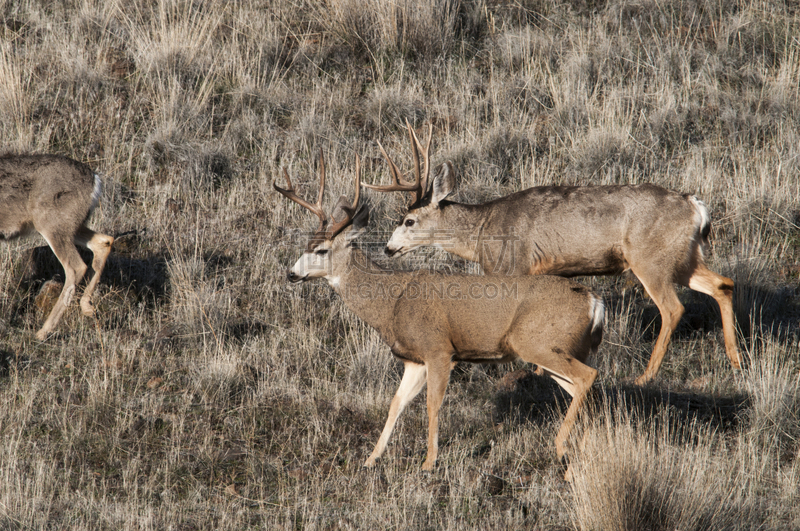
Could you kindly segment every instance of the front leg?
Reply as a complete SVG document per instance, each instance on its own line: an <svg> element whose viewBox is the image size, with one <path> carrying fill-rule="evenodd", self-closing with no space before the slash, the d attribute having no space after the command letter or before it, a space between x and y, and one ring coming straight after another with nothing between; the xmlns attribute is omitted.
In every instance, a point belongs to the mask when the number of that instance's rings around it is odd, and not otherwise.
<svg viewBox="0 0 800 531"><path fill-rule="evenodd" d="M85 289L80 301L81 308L84 314L88 316L94 316L95 312L91 299L92 294L101 276L114 241L113 237L94 232L83 225L79 230L75 238L76 243L92 251L93 255L93 260L92 264L93 274Z"/></svg>
<svg viewBox="0 0 800 531"><path fill-rule="evenodd" d="M399 387L391 403L387 420L380 437L372 453L363 465L365 467L373 467L378 459L383 454L398 417L403 410L407 405L420 391L425 383L426 379L427 369L425 365L415 363L408 361L404 361L404 373Z"/></svg>
<svg viewBox="0 0 800 531"><path fill-rule="evenodd" d="M439 412L448 383L450 373L455 364L449 359L440 361L438 359L428 363L428 376L427 405L429 420L428 449L426 459L422 466L422 470L427 471L432 471L438 456L438 420Z"/></svg>

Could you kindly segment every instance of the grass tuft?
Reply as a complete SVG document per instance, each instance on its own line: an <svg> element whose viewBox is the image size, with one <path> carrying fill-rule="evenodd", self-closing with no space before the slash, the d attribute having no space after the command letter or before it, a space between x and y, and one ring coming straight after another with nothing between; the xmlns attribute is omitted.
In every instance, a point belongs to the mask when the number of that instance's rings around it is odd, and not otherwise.
<svg viewBox="0 0 800 531"><path fill-rule="evenodd" d="M35 304L42 287L64 275L39 237L0 244L0 483L0 529L144 529L418 529L800 529L798 430L800 251L800 48L798 15L788 2L584 1L377 1L79 1L55 2L0 2L0 152L53 152L84 161L105 178L104 194L88 225L116 238L95 297L97 318L86 318L73 301L52 338L40 343L34 335L45 317ZM717 305L711 298L684 289L678 294L686 309L656 381L641 388L630 383L644 370L660 326L658 311L636 280L625 277L579 278L603 295L607 310L606 337L593 364L599 371L595 405L572 444L575 482L567 485L551 444L569 396L524 365L455 369L441 410L439 467L423 475L427 423L424 398L415 399L400 418L385 457L373 471L360 468L378 439L403 368L374 332L350 312L323 282L288 284L285 271L298 259L317 220L272 190L286 167L300 195L314 200L320 148L327 163L326 208L352 192L355 153L362 157L364 182L389 183L389 171L376 143L380 141L404 173L413 167L405 119L421 134L433 123L432 167L451 159L458 174L457 201L480 203L530 186L650 182L702 198L712 216L710 268L733 279L737 325L747 365L735 374L726 359ZM419 267L478 273L478 267L431 248L390 260L381 252L408 198L362 190L371 203L371 233L358 244L387 267Z"/></svg>

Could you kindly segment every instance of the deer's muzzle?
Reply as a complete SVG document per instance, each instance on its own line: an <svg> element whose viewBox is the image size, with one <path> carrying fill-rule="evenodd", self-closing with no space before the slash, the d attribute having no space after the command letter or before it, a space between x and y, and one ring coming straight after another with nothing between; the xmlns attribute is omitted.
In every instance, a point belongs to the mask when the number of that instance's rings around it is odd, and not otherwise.
<svg viewBox="0 0 800 531"><path fill-rule="evenodd" d="M287 278L290 282L295 283L297 283L302 281L306 279L306 278L307 277L298 275L294 272L291 269L287 271Z"/></svg>

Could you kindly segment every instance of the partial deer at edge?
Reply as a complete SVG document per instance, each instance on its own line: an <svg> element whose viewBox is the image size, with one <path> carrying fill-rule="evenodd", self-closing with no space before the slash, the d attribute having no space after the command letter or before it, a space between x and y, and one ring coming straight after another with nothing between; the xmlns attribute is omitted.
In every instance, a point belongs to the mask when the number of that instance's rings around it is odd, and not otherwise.
<svg viewBox="0 0 800 531"><path fill-rule="evenodd" d="M76 244L87 248L93 252L92 268L94 272L79 301L83 313L88 316L95 315L91 296L100 277L113 242L113 237L93 231L84 225L98 201L102 190L102 180L83 164L62 156L41 155L7 155L0 158L0 239L10 240L37 231L43 236L65 270L65 281L59 297L42 327L35 336L43 341L53 331L73 297L77 285L88 268L79 255Z"/></svg>
<svg viewBox="0 0 800 531"><path fill-rule="evenodd" d="M429 156L432 126L424 149L411 125L407 123L414 161L415 181L410 182L401 177L401 172L381 145L381 150L389 165L393 183L387 186L364 185L379 192L404 191L412 194L413 202L386 246L386 253L392 256L406 253L421 246L434 245L467 260L479 262L485 274L516 275L552 274L567 277L586 275L617 275L629 269L641 282L661 313L662 325L646 370L636 381L640 385L656 376L676 327L684 311L675 289L675 283L712 296L720 307L726 353L734 369L741 369L741 358L737 348L732 299L733 281L708 269L703 259L710 228L710 217L704 204L694 196L675 192L652 184L593 186L542 186L530 188L481 204L460 204L446 199L455 189L456 174L451 162L446 162L438 168L431 183Z"/></svg>
<svg viewBox="0 0 800 531"><path fill-rule="evenodd" d="M438 416L451 370L457 362L484 363L505 363L519 358L538 365L573 397L555 440L558 458L565 457L567 438L598 372L583 363L597 349L602 337L604 318L603 302L587 288L571 280L552 276L524 277L504 279L473 275L449 275L425 271L405 272L383 270L352 242L366 227L368 220L367 208L359 205L360 163L356 158L355 198L352 204L342 195L330 218L322 209L325 181L324 161L320 153L320 191L315 205L297 196L285 168L286 188L274 187L284 196L312 212L320 219L319 226L302 255L288 272L288 279L293 283L323 277L342 298L347 307L376 330L395 356L404 362L404 375L390 406L388 418L376 446L363 466L372 467L383 453L399 415L426 383L429 424L427 457L421 468L431 471L438 456Z"/></svg>

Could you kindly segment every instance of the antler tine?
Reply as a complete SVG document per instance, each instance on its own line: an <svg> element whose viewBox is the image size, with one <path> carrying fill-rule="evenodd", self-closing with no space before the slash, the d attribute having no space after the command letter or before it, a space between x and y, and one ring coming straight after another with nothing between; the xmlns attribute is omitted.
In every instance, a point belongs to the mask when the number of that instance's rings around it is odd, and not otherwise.
<svg viewBox="0 0 800 531"><path fill-rule="evenodd" d="M428 137L425 148L423 153L424 159L425 168L424 179L421 185L423 192L427 190L430 180L430 172L429 151L432 139L433 125L432 123L429 123L428 132Z"/></svg>
<svg viewBox="0 0 800 531"><path fill-rule="evenodd" d="M412 153L414 161L415 177L415 181L411 183L404 180L401 183L399 169L384 149L382 145L378 142L379 147L391 170L393 183L387 186L383 186L368 184L364 184L365 187L382 192L399 191L407 191L414 194L414 202L417 203L422 199L427 189L430 174L429 151L432 138L432 133L433 125L429 124L428 133L428 138L424 149L408 119L406 122L407 128L412 149ZM424 175L421 167L419 151L423 151Z"/></svg>
<svg viewBox="0 0 800 531"><path fill-rule="evenodd" d="M361 169L360 156L356 153L356 168L355 187L356 189L355 196L352 207L351 207L354 213L358 206L360 199L360 195L361 181L360 183L361 175Z"/></svg>
<svg viewBox="0 0 800 531"><path fill-rule="evenodd" d="M334 223L329 230L327 238L332 238L340 231L351 223L356 214L360 198L360 189L361 185L360 181L361 173L361 166L359 154L356 154L355 197L351 207L342 209L345 213L345 218L340 221L333 220Z"/></svg>
<svg viewBox="0 0 800 531"><path fill-rule="evenodd" d="M424 193L424 188L422 188L420 163L419 156L418 142L415 133L408 120L406 118L406 123L409 134L410 142L412 146L412 151L414 162L415 182L419 188L419 191L415 201L419 201Z"/></svg>
<svg viewBox="0 0 800 531"><path fill-rule="evenodd" d="M415 130L411 126L407 119L406 121L411 141L414 155L416 172L418 176L417 178L420 182L421 195L427 191L430 174L429 151L432 139L433 124L430 122L428 129L428 138L424 149L416 134ZM422 177L420 174L419 151L422 151L423 161L425 169Z"/></svg>
<svg viewBox="0 0 800 531"><path fill-rule="evenodd" d="M402 191L416 192L418 188L418 182L410 183L404 180L401 182L400 176L401 172L397 166L385 150L380 142L378 142L379 147L390 168L393 184L386 186L364 183L363 185L368 188L381 192Z"/></svg>
<svg viewBox="0 0 800 531"><path fill-rule="evenodd" d="M315 214L320 220L320 225L318 230L323 230L327 223L327 217L322 208L321 204L324 193L325 181L324 159L321 151L320 156L321 174L319 195L315 204L312 204L304 200L297 195L294 189L287 171L284 166L283 173L287 183L287 188L283 189L274 182L273 187L280 193L289 199Z"/></svg>
<svg viewBox="0 0 800 531"><path fill-rule="evenodd" d="M316 204L316 207L322 212L322 202L324 194L325 184L325 173L326 175L325 167L325 163L322 149L320 146L320 188Z"/></svg>

